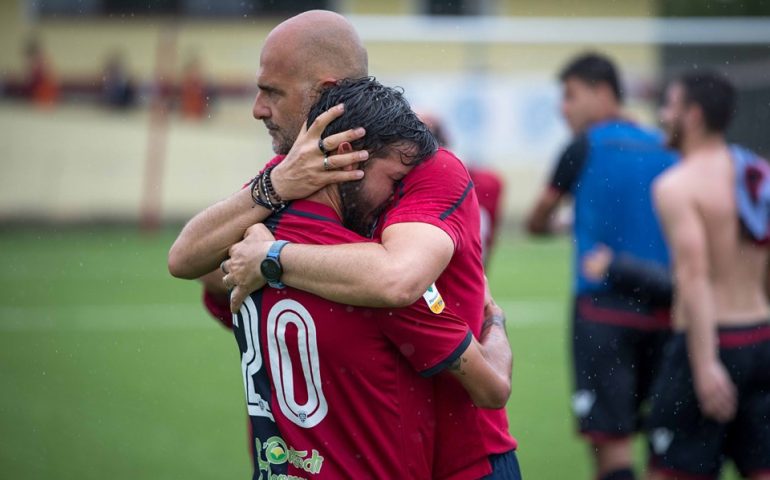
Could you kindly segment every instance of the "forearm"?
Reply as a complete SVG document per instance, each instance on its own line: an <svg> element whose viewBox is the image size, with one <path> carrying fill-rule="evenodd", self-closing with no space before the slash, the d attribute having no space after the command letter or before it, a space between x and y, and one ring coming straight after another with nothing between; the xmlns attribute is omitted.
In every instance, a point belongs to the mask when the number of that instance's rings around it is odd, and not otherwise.
<svg viewBox="0 0 770 480"><path fill-rule="evenodd" d="M717 360L718 354L717 330L711 289L706 278L694 277L679 283L679 300L681 304L681 312L685 316L688 352L691 366L694 373Z"/></svg>
<svg viewBox="0 0 770 480"><path fill-rule="evenodd" d="M626 255L618 255L613 258L607 271L607 281L612 289L620 293L635 297L642 297L654 306L665 307L671 307L674 287L669 270L655 263L639 260Z"/></svg>
<svg viewBox="0 0 770 480"><path fill-rule="evenodd" d="M482 354L493 369L498 375L509 383L512 375L513 357L512 352L504 326L500 324L495 324L491 326L480 344Z"/></svg>
<svg viewBox="0 0 770 480"><path fill-rule="evenodd" d="M336 302L352 305L376 307L399 307L409 305L418 299L435 279L420 279L413 268L403 265L399 258L379 243L360 243L337 246L326 246L290 244L283 249L281 257L284 270L282 280L285 284Z"/></svg>
<svg viewBox="0 0 770 480"><path fill-rule="evenodd" d="M545 236L555 234L554 224L556 211L561 199L562 194L558 191L552 188L548 188L541 193L536 203L528 214L526 221L526 227L529 234L536 236Z"/></svg>
<svg viewBox="0 0 770 480"><path fill-rule="evenodd" d="M511 393L510 358L510 348L507 367L503 365L504 360L489 358L484 346L474 339L471 344L465 352L447 369L463 386L476 406L483 408L497 409L504 407ZM493 332L489 332L490 337Z"/></svg>
<svg viewBox="0 0 770 480"><path fill-rule="evenodd" d="M254 203L249 189L243 189L238 192L199 213L188 222L170 249L168 263L170 273L176 277L192 279L200 277L217 268L220 262L226 258L229 247L241 240L247 228L266 219L271 211Z"/></svg>

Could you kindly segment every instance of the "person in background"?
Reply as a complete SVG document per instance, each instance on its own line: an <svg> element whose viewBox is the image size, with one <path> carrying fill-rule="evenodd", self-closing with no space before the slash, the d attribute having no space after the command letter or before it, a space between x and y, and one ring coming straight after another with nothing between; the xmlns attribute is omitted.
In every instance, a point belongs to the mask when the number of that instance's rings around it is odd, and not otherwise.
<svg viewBox="0 0 770 480"><path fill-rule="evenodd" d="M668 266L668 252L652 206L651 185L655 178L674 163L675 158L665 147L660 136L625 119L622 110L622 90L616 68L610 59L601 54L589 53L571 60L560 74L563 90L562 113L575 136L560 158L548 182L528 216L527 227L532 235L547 235L553 232L553 215L562 200L572 197L574 204L574 235L572 347L574 378L573 411L577 418L579 431L588 441L598 480L628 480L636 478L632 460L632 438L641 426L643 406L659 363L662 347L670 332L670 316L667 309L614 290L605 282L586 276L581 266L582 258L602 243L618 254L627 254Z"/></svg>
<svg viewBox="0 0 770 480"><path fill-rule="evenodd" d="M482 251L485 268L489 267L489 260L492 254L498 232L499 224L502 214L505 186L501 176L493 170L479 167L471 164L467 166L471 178L473 182L479 205ZM443 121L436 115L426 111L418 112L418 114L434 135L441 147L448 147L450 143L448 133Z"/></svg>

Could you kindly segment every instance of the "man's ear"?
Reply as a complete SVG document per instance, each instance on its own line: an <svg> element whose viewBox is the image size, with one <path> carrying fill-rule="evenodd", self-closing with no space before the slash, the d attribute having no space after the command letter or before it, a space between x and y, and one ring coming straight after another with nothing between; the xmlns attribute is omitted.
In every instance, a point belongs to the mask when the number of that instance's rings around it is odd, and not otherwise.
<svg viewBox="0 0 770 480"><path fill-rule="evenodd" d="M338 80L330 77L325 78L319 82L320 88L322 90L331 87L335 86L338 84Z"/></svg>
<svg viewBox="0 0 770 480"><path fill-rule="evenodd" d="M342 142L337 148L337 154L342 154L349 153L353 151L352 145L348 142ZM352 165L348 165L340 169L343 171L349 171L354 170L357 166Z"/></svg>
<svg viewBox="0 0 770 480"><path fill-rule="evenodd" d="M705 125L704 121L704 117L702 109L698 105L692 104L686 107L684 114L685 123L689 126L692 125Z"/></svg>

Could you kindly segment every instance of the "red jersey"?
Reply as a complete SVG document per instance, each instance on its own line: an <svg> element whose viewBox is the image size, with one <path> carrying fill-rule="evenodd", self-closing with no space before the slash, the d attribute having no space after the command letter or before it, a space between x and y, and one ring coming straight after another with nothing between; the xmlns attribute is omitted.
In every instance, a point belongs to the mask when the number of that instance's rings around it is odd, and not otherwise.
<svg viewBox="0 0 770 480"><path fill-rule="evenodd" d="M451 237L455 247L452 260L436 282L445 302L458 316L466 321L477 338L480 334L483 321L484 277L481 253L479 207L473 184L465 167L459 159L450 152L441 147L435 155L413 169L396 189L393 204L386 212L381 223L381 231L396 223L411 222L428 223L441 229ZM434 463L434 477L444 479L463 479L478 478L492 471L488 461L488 455L506 452L516 448L516 441L509 433L506 409L480 409L474 406L468 394L457 380L445 374L436 379L436 402L437 442Z"/></svg>
<svg viewBox="0 0 770 480"><path fill-rule="evenodd" d="M491 254L495 239L500 214L500 210L503 190L503 182L498 174L490 170L472 168L468 171L473 182L480 209L480 231L482 250L482 256L485 266Z"/></svg>
<svg viewBox="0 0 770 480"><path fill-rule="evenodd" d="M439 314L432 313L424 299L405 309L373 309L348 306L328 301L299 290L265 288L250 295L232 322L239 347L248 408L254 434L255 479L281 474L308 479L432 479L435 428L433 380L424 377L441 371L464 352L471 340L469 327L446 308ZM344 228L334 210L320 203L304 200L295 202L265 222L277 238L305 244L334 244L368 241Z"/></svg>

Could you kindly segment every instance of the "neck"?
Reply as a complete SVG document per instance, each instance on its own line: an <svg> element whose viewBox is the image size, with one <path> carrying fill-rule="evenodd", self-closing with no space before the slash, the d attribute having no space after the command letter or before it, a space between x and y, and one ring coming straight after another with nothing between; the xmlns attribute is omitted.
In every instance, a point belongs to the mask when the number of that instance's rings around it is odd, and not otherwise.
<svg viewBox="0 0 770 480"><path fill-rule="evenodd" d="M615 104L608 104L603 108L599 110L595 123L599 123L604 122L615 119L622 118L621 111L619 105Z"/></svg>
<svg viewBox="0 0 770 480"><path fill-rule="evenodd" d="M342 205L338 187L337 184L332 184L320 190L307 198L308 200L323 204L333 209L338 216L342 219Z"/></svg>
<svg viewBox="0 0 770 480"><path fill-rule="evenodd" d="M694 156L701 152L717 149L725 145L725 139L723 134L719 133L714 133L703 130L690 132L682 139L681 153L683 158Z"/></svg>

